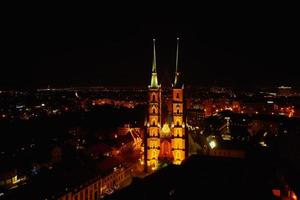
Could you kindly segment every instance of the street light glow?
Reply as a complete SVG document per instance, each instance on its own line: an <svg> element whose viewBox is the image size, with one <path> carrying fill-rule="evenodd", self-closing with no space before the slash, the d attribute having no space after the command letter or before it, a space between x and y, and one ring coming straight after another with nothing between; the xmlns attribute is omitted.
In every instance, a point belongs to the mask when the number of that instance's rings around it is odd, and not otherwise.
<svg viewBox="0 0 300 200"><path fill-rule="evenodd" d="M209 142L209 145L211 149L214 149L217 145L215 141L213 140Z"/></svg>

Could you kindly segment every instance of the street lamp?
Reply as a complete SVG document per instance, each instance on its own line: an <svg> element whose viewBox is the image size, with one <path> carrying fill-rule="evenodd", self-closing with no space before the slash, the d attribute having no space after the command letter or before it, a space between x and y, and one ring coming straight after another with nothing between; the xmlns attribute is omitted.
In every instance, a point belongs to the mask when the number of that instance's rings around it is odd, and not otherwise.
<svg viewBox="0 0 300 200"><path fill-rule="evenodd" d="M209 143L210 148L213 149L217 146L217 144L215 140L211 140Z"/></svg>

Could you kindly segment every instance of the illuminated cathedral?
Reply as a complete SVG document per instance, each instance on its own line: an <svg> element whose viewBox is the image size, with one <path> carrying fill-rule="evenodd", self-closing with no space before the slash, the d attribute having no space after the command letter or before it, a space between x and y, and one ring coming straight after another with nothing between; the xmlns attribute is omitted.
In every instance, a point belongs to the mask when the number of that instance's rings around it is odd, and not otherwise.
<svg viewBox="0 0 300 200"><path fill-rule="evenodd" d="M162 98L162 88L158 81L158 76L157 71L156 60L155 39L153 39L153 53L152 72L150 85L148 87L148 105L147 128L145 140L145 170L156 170L160 164L167 163L171 163L179 165L184 161L187 156L187 136L185 124L184 99L184 88L178 62L179 44L179 38L177 38L176 61L174 81L172 85L169 101ZM166 113L162 112L163 106L168 103L169 111Z"/></svg>

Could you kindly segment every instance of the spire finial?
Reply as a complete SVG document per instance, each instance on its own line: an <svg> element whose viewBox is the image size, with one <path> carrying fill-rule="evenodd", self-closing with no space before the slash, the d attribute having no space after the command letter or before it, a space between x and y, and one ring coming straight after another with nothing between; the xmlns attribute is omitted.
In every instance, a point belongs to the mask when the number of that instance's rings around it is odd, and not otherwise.
<svg viewBox="0 0 300 200"><path fill-rule="evenodd" d="M155 42L155 38L153 38L153 55L152 70L151 82L150 87L153 88L157 88L159 87L158 82L157 76L156 61L156 57Z"/></svg>
<svg viewBox="0 0 300 200"><path fill-rule="evenodd" d="M152 72L155 72L156 74L156 57L155 42L155 38L153 38L153 59L152 68Z"/></svg>
<svg viewBox="0 0 300 200"><path fill-rule="evenodd" d="M178 62L179 58L179 37L177 37L177 42L176 57L176 64L175 68L176 66L175 72L174 87L180 87L182 86L181 77L179 70L179 60Z"/></svg>
<svg viewBox="0 0 300 200"><path fill-rule="evenodd" d="M178 60L179 46L179 37L177 37L177 44L176 57L176 75L178 72Z"/></svg>

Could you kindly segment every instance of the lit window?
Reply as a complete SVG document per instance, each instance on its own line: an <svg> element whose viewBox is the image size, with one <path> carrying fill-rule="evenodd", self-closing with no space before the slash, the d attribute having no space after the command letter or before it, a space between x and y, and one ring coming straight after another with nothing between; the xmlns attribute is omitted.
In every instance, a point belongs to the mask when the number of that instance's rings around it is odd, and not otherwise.
<svg viewBox="0 0 300 200"><path fill-rule="evenodd" d="M13 184L17 183L18 179L17 180L17 175L13 177L12 178L12 182Z"/></svg>
<svg viewBox="0 0 300 200"><path fill-rule="evenodd" d="M154 122L153 120L152 125L155 126L155 121Z"/></svg>

